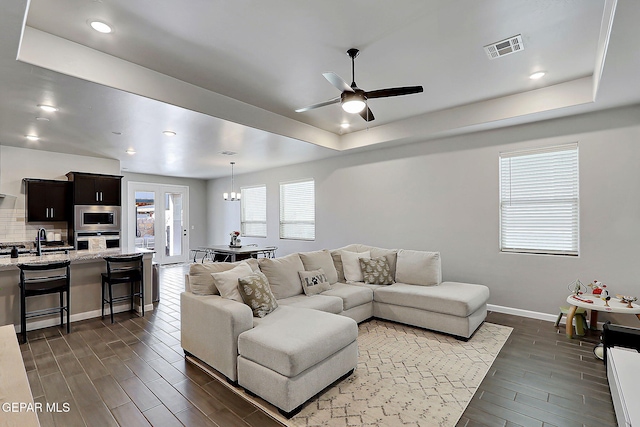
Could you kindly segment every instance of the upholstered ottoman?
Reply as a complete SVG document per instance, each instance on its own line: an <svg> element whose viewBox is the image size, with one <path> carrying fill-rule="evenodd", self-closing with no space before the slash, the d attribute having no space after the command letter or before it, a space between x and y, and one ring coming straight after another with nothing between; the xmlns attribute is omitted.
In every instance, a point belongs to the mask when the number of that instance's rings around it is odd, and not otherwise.
<svg viewBox="0 0 640 427"><path fill-rule="evenodd" d="M346 317L311 309L281 306L262 319L255 318L254 328L239 335L238 342L238 383L248 391L257 395L279 408L285 416L290 417L299 411L303 403L340 378L351 374L357 365L357 341L358 329L357 324L353 319Z"/></svg>

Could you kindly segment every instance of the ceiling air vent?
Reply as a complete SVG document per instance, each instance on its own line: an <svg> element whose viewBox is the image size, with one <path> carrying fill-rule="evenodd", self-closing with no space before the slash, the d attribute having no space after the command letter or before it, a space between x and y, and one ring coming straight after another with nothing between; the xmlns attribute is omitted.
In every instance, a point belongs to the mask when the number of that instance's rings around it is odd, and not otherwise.
<svg viewBox="0 0 640 427"><path fill-rule="evenodd" d="M237 152L231 151L222 151L218 153L224 155L228 156L232 156L237 154Z"/></svg>
<svg viewBox="0 0 640 427"><path fill-rule="evenodd" d="M501 41L484 46L484 49L490 59L494 59L524 50L524 46L523 44L522 37L519 33L519 35L513 36Z"/></svg>

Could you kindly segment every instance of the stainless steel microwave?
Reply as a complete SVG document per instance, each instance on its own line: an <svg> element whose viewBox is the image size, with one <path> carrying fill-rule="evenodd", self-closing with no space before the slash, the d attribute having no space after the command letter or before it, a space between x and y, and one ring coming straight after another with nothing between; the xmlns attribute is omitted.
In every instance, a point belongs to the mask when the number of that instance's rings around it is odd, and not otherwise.
<svg viewBox="0 0 640 427"><path fill-rule="evenodd" d="M74 211L74 227L76 232L94 232L119 231L121 226L120 223L121 207L117 206L76 205Z"/></svg>

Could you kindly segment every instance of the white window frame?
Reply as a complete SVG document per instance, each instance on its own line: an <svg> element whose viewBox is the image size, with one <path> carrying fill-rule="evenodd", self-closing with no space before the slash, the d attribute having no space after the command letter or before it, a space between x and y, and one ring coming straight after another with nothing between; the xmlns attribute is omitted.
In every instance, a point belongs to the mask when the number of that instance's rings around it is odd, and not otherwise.
<svg viewBox="0 0 640 427"><path fill-rule="evenodd" d="M254 237L267 238L267 201L266 184L253 186L241 187L241 237ZM257 210L259 209L264 211L255 216L262 217L259 219L247 219L248 210L249 206L246 204L253 202L252 190L257 190L261 188L264 192L264 199L259 202L263 202L262 206L254 206L253 209ZM255 231L261 225L263 225L264 232L263 234ZM248 228L250 232L246 232Z"/></svg>
<svg viewBox="0 0 640 427"><path fill-rule="evenodd" d="M281 182L279 185L280 194L279 199L280 203L279 212L279 235L280 239L313 241L315 238L315 180L312 178L293 181ZM311 182L312 188L312 195L306 195L306 200L301 200L297 202L305 202L307 206L311 205L310 210L299 215L306 217L303 219L298 219L294 218L295 214L291 212L285 204L287 203L284 198L285 194L283 191L283 187L298 184L306 184ZM296 233L288 233L287 230L296 225L300 226ZM311 225L311 232L307 234L303 231Z"/></svg>
<svg viewBox="0 0 640 427"><path fill-rule="evenodd" d="M531 150L499 153L499 181L500 251L520 253L575 256L579 255L580 240L579 169L578 143L572 143Z"/></svg>

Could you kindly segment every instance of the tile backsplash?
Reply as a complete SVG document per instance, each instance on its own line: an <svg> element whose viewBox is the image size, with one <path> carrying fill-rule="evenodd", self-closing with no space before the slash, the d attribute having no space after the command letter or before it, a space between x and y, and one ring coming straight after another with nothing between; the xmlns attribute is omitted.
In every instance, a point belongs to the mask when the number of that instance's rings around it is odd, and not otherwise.
<svg viewBox="0 0 640 427"><path fill-rule="evenodd" d="M54 232L61 233L63 240L67 241L67 223L63 222L52 222L26 223L26 213L24 208L18 209L0 209L0 243L34 241L36 237L39 228L44 228L49 232Z"/></svg>

